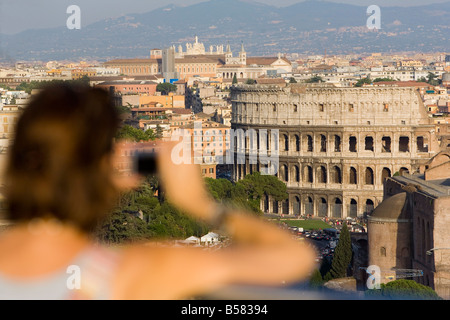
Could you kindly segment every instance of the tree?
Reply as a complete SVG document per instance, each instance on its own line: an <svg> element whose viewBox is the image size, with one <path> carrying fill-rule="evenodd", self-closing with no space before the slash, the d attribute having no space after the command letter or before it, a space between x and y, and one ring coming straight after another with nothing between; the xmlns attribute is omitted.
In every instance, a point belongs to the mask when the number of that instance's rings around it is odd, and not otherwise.
<svg viewBox="0 0 450 320"><path fill-rule="evenodd" d="M313 289L317 289L323 286L324 281L320 272L319 269L315 269L312 274L309 280L309 286Z"/></svg>
<svg viewBox="0 0 450 320"><path fill-rule="evenodd" d="M238 83L237 76L238 75L234 74L232 82L233 85Z"/></svg>
<svg viewBox="0 0 450 320"><path fill-rule="evenodd" d="M374 83L379 82L389 81L393 81L395 80L389 77L385 77L387 78L377 78L373 80Z"/></svg>
<svg viewBox="0 0 450 320"><path fill-rule="evenodd" d="M366 78L361 79L356 82L355 87L361 87L365 84L371 84L372 82L372 81L368 75Z"/></svg>
<svg viewBox="0 0 450 320"><path fill-rule="evenodd" d="M208 225L184 214L182 211L171 204L163 198L156 197L155 193L159 188L159 183L156 176L148 176L139 188L122 194L117 204L105 221L96 231L96 235L99 241L114 244L118 244L132 241L167 238L171 239L174 238L181 239L193 235L200 236L208 232ZM143 212L143 219L136 218L133 213Z"/></svg>
<svg viewBox="0 0 450 320"><path fill-rule="evenodd" d="M365 293L367 297L379 297L383 299L399 299L406 300L404 299L421 300L442 300L434 290L424 285L418 283L412 280L402 279L392 281L385 284L381 284L381 289L375 289L367 290Z"/></svg>
<svg viewBox="0 0 450 320"><path fill-rule="evenodd" d="M431 85L435 86L439 85L441 81L438 78L437 80L438 76L431 72L429 72L426 78L427 78L427 83L429 83Z"/></svg>
<svg viewBox="0 0 450 320"><path fill-rule="evenodd" d="M157 124L155 136L155 138L160 139L163 137L163 128L159 125L161 124ZM149 130L151 130L150 128ZM153 131L152 132L153 134Z"/></svg>
<svg viewBox="0 0 450 320"><path fill-rule="evenodd" d="M340 233L339 240L335 250L334 256L331 265L331 269L325 277L325 280L329 280L334 279L346 277L348 268L352 258L352 251L350 234L346 223L344 223Z"/></svg>
<svg viewBox="0 0 450 320"><path fill-rule="evenodd" d="M305 81L307 82L305 83L318 83L325 82L322 77L318 76L314 76L309 79Z"/></svg>
<svg viewBox="0 0 450 320"><path fill-rule="evenodd" d="M282 201L288 198L288 195L286 189L286 184L279 180L277 177L269 175L262 175L258 171L233 184L233 183L228 180L224 179L217 179L205 178L206 185L212 197L220 202L226 203L248 210L257 214L262 214L260 207L261 202L264 196L269 196L278 201Z"/></svg>
<svg viewBox="0 0 450 320"><path fill-rule="evenodd" d="M153 132L153 130L149 129L145 131L133 127L129 125L125 125L117 132L116 137L117 139L130 140L136 142L144 141L155 140L156 138Z"/></svg>
<svg viewBox="0 0 450 320"><path fill-rule="evenodd" d="M136 241L138 241L149 238L149 236L146 223L142 220L128 213L125 213L120 210L116 210L110 215L109 215L96 231L96 235L98 240L105 243L118 244Z"/></svg>
<svg viewBox="0 0 450 320"><path fill-rule="evenodd" d="M294 77L290 77L289 83L297 83L296 79Z"/></svg>
<svg viewBox="0 0 450 320"><path fill-rule="evenodd" d="M426 78L422 76L423 77L421 77L416 81L418 82L422 82L427 83L427 79Z"/></svg>
<svg viewBox="0 0 450 320"><path fill-rule="evenodd" d="M246 84L251 85L255 84L256 82L256 80L252 79L248 79L246 82Z"/></svg>
<svg viewBox="0 0 450 320"><path fill-rule="evenodd" d="M176 92L177 90L177 86L173 84L169 83L161 83L159 84L158 84L156 89L159 93L160 91L162 95L167 95L171 92Z"/></svg>
<svg viewBox="0 0 450 320"><path fill-rule="evenodd" d="M249 201L252 206L257 206L259 212L259 206L264 196L268 196L272 197L276 201L282 201L288 199L286 184L278 179L277 177L270 175L263 175L259 172L254 172L253 174L245 176L246 177L235 184L242 187L242 191L246 194Z"/></svg>

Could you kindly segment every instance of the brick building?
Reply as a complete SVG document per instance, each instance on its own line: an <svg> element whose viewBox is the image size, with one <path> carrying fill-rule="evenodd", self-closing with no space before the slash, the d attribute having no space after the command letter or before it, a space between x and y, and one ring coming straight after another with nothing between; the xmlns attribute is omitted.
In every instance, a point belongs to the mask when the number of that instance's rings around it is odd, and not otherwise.
<svg viewBox="0 0 450 320"><path fill-rule="evenodd" d="M449 151L442 151L420 168L420 174L390 177L386 181L384 187L384 200L375 210L368 220L368 231L369 265L378 265L382 272L381 282L393 280L398 277L398 270L411 270L418 275L412 278L417 282L433 288L442 298L450 299L450 235L448 231L450 227L450 155Z"/></svg>

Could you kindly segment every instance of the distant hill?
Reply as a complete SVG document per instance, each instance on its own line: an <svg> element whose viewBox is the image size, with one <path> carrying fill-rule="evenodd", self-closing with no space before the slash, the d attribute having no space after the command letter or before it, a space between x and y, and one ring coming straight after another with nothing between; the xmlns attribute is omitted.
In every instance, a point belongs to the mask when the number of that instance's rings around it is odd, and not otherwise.
<svg viewBox="0 0 450 320"><path fill-rule="evenodd" d="M241 41L245 44L246 51L251 55L273 55L279 52L293 52L313 54L320 54L326 50L330 54L413 51L434 52L450 52L450 26L448 17L450 16L450 2L409 8L399 7L381 7L382 30L369 30L366 26L367 17L366 7L310 0L287 7L279 8L254 2L237 0L212 0L185 7L167 6L147 13L128 15L112 19L108 19L83 27L79 30L69 30L65 27L57 28L25 31L15 35L0 35L0 61L13 60L40 60L89 59L106 60L114 58L147 57L150 49L182 44L183 48L196 34L206 46L230 43L235 53L239 50Z"/></svg>

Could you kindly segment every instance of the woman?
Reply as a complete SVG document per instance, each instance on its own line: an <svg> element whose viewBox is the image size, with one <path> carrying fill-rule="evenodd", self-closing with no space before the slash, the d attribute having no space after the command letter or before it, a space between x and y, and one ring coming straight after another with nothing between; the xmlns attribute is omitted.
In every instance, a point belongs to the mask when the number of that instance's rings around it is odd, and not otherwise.
<svg viewBox="0 0 450 320"><path fill-rule="evenodd" d="M46 88L33 99L18 121L15 139L10 149L5 178L5 195L10 219L15 223L12 228L0 235L0 299L182 299L205 293L231 283L270 285L277 285L284 281L295 281L307 277L314 264L314 252L310 247L299 243L277 227L252 216L224 210L209 198L197 167L189 165L175 165L172 161L171 146L164 148L158 156L159 174L169 200L188 214L212 224L219 224L230 233L234 246L212 253L192 248L159 247L155 245L136 245L114 249L95 245L90 233L105 216L119 189L128 186L135 177L120 177L113 173L114 151L113 139L119 124L119 119L106 92L96 89L63 85L53 85Z"/></svg>

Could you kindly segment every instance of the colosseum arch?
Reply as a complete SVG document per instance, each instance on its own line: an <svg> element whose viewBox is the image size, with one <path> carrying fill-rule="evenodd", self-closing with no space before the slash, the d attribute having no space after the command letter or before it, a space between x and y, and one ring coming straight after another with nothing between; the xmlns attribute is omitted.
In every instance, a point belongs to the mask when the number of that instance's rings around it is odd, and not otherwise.
<svg viewBox="0 0 450 320"><path fill-rule="evenodd" d="M327 217L328 215L328 205L327 201L325 197L320 197L318 200L318 216L321 217Z"/></svg>
<svg viewBox="0 0 450 320"><path fill-rule="evenodd" d="M321 134L320 137L320 152L327 152L327 137L323 134Z"/></svg>
<svg viewBox="0 0 450 320"><path fill-rule="evenodd" d="M332 217L335 218L342 218L342 201L340 198L336 197L334 200L334 202L332 204Z"/></svg>
<svg viewBox="0 0 450 320"><path fill-rule="evenodd" d="M398 173L399 173L400 176L403 176L405 174L409 174L409 169L405 167L401 167Z"/></svg>
<svg viewBox="0 0 450 320"><path fill-rule="evenodd" d="M317 167L317 183L327 183L327 171L325 166L322 165Z"/></svg>
<svg viewBox="0 0 450 320"><path fill-rule="evenodd" d="M365 170L365 184L368 185L374 185L374 172L372 168L368 167Z"/></svg>
<svg viewBox="0 0 450 320"><path fill-rule="evenodd" d="M294 134L296 135L293 135L292 140L292 146L293 148L291 149L297 152L300 152L300 136L298 134Z"/></svg>
<svg viewBox="0 0 450 320"><path fill-rule="evenodd" d="M301 205L301 201L299 196L295 196L293 197L292 206L292 211L294 215L300 215Z"/></svg>
<svg viewBox="0 0 450 320"><path fill-rule="evenodd" d="M314 143L313 136L309 134L306 137L306 146L305 150L308 152L313 152L314 150Z"/></svg>
<svg viewBox="0 0 450 320"><path fill-rule="evenodd" d="M391 177L391 170L388 168L384 167L382 170L381 179L381 183L385 183L384 182L387 178Z"/></svg>
<svg viewBox="0 0 450 320"><path fill-rule="evenodd" d="M280 139L280 147L282 147L282 151L289 151L289 138L288 134L281 134Z"/></svg>
<svg viewBox="0 0 450 320"><path fill-rule="evenodd" d="M313 216L314 214L314 205L313 198L311 196L307 196L305 199L304 204L305 208L304 209L305 215L309 215Z"/></svg>
<svg viewBox="0 0 450 320"><path fill-rule="evenodd" d="M358 184L358 177L356 168L352 167L350 167L349 172L349 184Z"/></svg>
<svg viewBox="0 0 450 320"><path fill-rule="evenodd" d="M356 218L358 214L358 203L356 199L352 198L350 200L348 214L349 217Z"/></svg>
<svg viewBox="0 0 450 320"><path fill-rule="evenodd" d="M285 164L284 164L280 166L279 171L279 177L282 181L287 182L289 181L289 177L288 166Z"/></svg>
<svg viewBox="0 0 450 320"><path fill-rule="evenodd" d="M303 168L303 179L304 181L309 183L313 183L313 171L312 166L309 165L305 165Z"/></svg>
<svg viewBox="0 0 450 320"><path fill-rule="evenodd" d="M371 214L374 209L374 203L372 199L366 199L365 204L365 214Z"/></svg>
<svg viewBox="0 0 450 320"><path fill-rule="evenodd" d="M338 135L334 135L334 152L341 152L341 137Z"/></svg>
<svg viewBox="0 0 450 320"><path fill-rule="evenodd" d="M341 169L337 166L333 166L330 173L331 183L341 184L342 182L342 176Z"/></svg>

